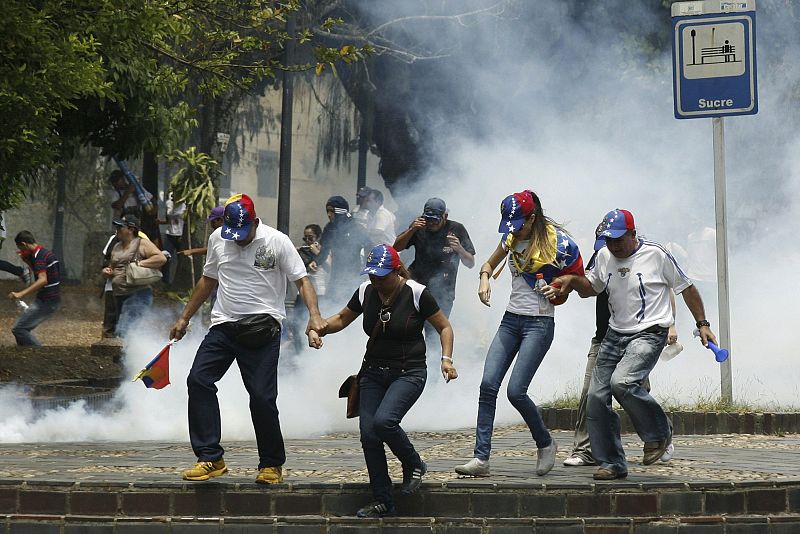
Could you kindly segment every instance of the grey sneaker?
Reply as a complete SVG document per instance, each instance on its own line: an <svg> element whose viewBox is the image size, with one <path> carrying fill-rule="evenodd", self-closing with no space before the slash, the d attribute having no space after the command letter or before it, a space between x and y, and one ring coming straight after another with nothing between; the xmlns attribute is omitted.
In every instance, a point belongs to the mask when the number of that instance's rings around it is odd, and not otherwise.
<svg viewBox="0 0 800 534"><path fill-rule="evenodd" d="M546 475L554 466L557 449L557 443L553 440L549 446L537 449L537 461L536 474L540 476Z"/></svg>
<svg viewBox="0 0 800 534"><path fill-rule="evenodd" d="M480 477L489 476L490 472L489 467L489 462L480 460L475 457L465 464L455 467L455 471L457 474L471 476Z"/></svg>

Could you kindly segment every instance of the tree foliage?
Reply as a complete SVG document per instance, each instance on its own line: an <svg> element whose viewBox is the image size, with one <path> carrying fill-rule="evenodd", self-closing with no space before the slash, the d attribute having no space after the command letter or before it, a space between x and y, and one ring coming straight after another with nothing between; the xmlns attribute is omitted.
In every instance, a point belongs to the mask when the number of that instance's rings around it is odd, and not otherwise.
<svg viewBox="0 0 800 534"><path fill-rule="evenodd" d="M302 8L299 0L270 1L244 0L69 0L5 0L1 26L4 38L0 48L0 118L0 210L17 204L25 184L24 179L68 156L76 146L91 144L106 153L126 157L146 150L162 154L177 148L197 121L185 95L191 82L192 89L215 97L235 88L243 89L283 68L281 55L286 42L309 43L314 53L313 60L292 69L320 69L339 60L354 61L368 50L345 45L330 47L312 44L312 31L302 28L291 36L285 31L286 20ZM324 32L337 22L326 18L316 30Z"/></svg>

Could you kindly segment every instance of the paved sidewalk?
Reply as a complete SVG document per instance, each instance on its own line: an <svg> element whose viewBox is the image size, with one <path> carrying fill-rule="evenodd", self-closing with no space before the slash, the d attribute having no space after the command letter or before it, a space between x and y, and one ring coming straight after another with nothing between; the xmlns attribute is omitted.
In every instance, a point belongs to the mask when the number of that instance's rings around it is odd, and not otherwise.
<svg viewBox="0 0 800 534"><path fill-rule="evenodd" d="M0 481L149 483L180 482L180 471L194 462L189 443L142 441L127 442L0 444ZM642 444L636 435L624 435L623 439L629 463L629 482L653 484L800 480L800 435L774 436L751 435L675 436L676 452L672 462L641 466ZM357 434L337 434L310 439L287 439L287 483L367 483L367 474ZM556 466L545 478L534 475L536 450L527 429L519 425L496 429L491 460L492 476L485 482L506 485L539 483L552 484L591 484L592 467L564 467L561 463L570 449L572 432L552 432L560 448ZM425 480L459 484L453 467L471 458L474 436L471 430L447 432L412 432L411 438L430 468ZM257 453L254 441L224 443L229 474L217 480L229 483L251 483L256 473ZM389 454L391 471L395 480L402 479L399 463Z"/></svg>

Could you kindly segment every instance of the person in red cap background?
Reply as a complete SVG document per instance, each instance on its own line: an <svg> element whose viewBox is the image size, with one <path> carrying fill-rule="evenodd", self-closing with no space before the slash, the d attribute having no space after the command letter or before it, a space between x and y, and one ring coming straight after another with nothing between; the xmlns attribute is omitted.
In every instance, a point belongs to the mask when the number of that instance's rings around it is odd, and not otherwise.
<svg viewBox="0 0 800 534"><path fill-rule="evenodd" d="M502 201L499 231L503 236L499 245L480 269L480 283L478 295L482 303L489 306L491 293L490 276L505 257L511 273L511 293L505 314L487 353L480 389L474 455L472 460L454 469L458 474L474 476L488 476L492 434L496 408L496 400L503 378L514 363L507 390L508 400L520 412L537 446L536 474L540 476L547 474L553 467L557 448L534 403L527 393L528 387L551 345L554 334L554 305L564 301L550 302L536 285L539 277L544 285L557 276L566 273L583 273L583 262L577 245L560 225L544 215L538 195L526 190L509 196Z"/></svg>
<svg viewBox="0 0 800 534"><path fill-rule="evenodd" d="M587 424L592 453L598 466L592 477L599 480L625 479L628 472L626 459L620 438L620 418L612 408L612 394L628 414L640 438L644 441L643 464L650 465L663 457L672 440L672 426L662 408L641 384L654 367L667 341L669 327L674 323L673 307L670 301L670 290L682 295L687 306L697 322L703 344L716 339L705 316L704 306L699 293L671 255L661 244L638 238L632 212L616 208L606 214L597 231L595 247L598 251L593 268L584 276L577 273L561 276L545 291L548 296L565 295L574 288L581 297L595 296L605 290L612 310L607 331L600 345L587 396Z"/></svg>
<svg viewBox="0 0 800 534"><path fill-rule="evenodd" d="M236 361L250 398L250 408L259 454L257 483L273 484L282 482L285 451L277 409L277 370L280 347L280 323L286 316L285 306L287 278L295 283L309 311L309 327L319 330L325 326L318 309L315 292L308 278L304 264L288 236L257 219L253 203L249 196L241 194L230 197L225 203L223 225L209 236L207 257L202 276L195 287L190 300L170 331L170 339L181 339L185 334L190 319L216 288L218 296L211 313L211 327L199 347L187 379L190 442L198 461L195 466L183 472L183 479L197 481L219 476L227 472L221 444L221 424L216 384Z"/></svg>
<svg viewBox="0 0 800 534"><path fill-rule="evenodd" d="M402 419L422 393L427 379L426 346L423 334L423 325L428 322L438 331L441 342L441 373L447 382L458 377L452 358L453 342L452 327L428 288L412 280L394 248L386 243L373 247L360 274L370 276L353 294L346 307L326 320L326 328L308 330L309 345L319 349L322 345L321 336L341 331L363 313L363 329L370 337L359 375L360 396L359 407L361 441L373 494L375 500L358 510L357 516L369 518L397 515L384 445L389 447L402 464L403 472L402 494L411 494L419 488L427 467L400 425Z"/></svg>

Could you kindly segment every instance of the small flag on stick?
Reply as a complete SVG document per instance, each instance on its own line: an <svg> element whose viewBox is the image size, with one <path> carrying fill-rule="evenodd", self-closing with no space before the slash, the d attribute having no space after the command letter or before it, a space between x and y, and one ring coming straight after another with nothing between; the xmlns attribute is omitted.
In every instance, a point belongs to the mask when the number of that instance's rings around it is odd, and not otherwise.
<svg viewBox="0 0 800 534"><path fill-rule="evenodd" d="M177 340L172 338L168 343L159 353L155 358L148 363L146 367L139 372L131 381L141 379L147 388L161 389L170 384L169 377L169 352L170 348Z"/></svg>

